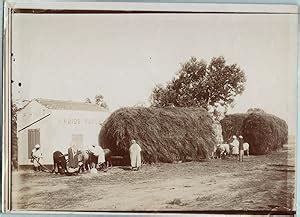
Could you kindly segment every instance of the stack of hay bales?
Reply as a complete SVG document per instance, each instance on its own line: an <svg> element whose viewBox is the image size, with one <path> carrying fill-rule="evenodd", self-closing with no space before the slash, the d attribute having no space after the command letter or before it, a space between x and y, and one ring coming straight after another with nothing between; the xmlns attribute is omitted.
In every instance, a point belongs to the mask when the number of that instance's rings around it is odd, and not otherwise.
<svg viewBox="0 0 300 217"><path fill-rule="evenodd" d="M245 138L243 139L250 144L250 154L256 155L267 154L271 152L279 149L283 147L288 141L288 127L285 121L273 115L265 113L251 113L249 114L239 114L227 115L221 122L223 130L223 136L229 139L233 135L241 135Z"/></svg>
<svg viewBox="0 0 300 217"><path fill-rule="evenodd" d="M128 157L129 153L130 142L133 138L141 145L143 161L147 163L160 162L168 162L207 159L212 151L215 143L216 143L212 127L212 119L207 111L201 108L158 108L152 107L148 108L142 107L136 107L132 108L123 108L116 111L106 120L100 132L100 143L104 148L108 148L112 151L113 155L118 155Z"/></svg>

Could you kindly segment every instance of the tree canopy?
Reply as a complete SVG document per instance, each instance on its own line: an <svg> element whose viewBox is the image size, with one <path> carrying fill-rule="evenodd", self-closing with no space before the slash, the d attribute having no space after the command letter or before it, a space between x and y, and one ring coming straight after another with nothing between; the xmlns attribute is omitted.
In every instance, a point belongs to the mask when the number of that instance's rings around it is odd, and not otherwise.
<svg viewBox="0 0 300 217"><path fill-rule="evenodd" d="M255 113L263 113L264 115L265 111L263 109L259 108L249 108L246 113L248 114Z"/></svg>
<svg viewBox="0 0 300 217"><path fill-rule="evenodd" d="M107 104L104 100L104 99L103 95L99 94L94 97L94 102L92 102L92 101L88 96L85 100L85 103L94 104L104 108L108 109L108 105Z"/></svg>
<svg viewBox="0 0 300 217"><path fill-rule="evenodd" d="M98 95L96 95L95 98L95 104L101 106L99 107L108 108L108 106L106 102L104 101L104 97L100 94Z"/></svg>
<svg viewBox="0 0 300 217"><path fill-rule="evenodd" d="M247 81L244 73L237 64L227 65L223 56L212 58L210 63L208 64L203 60L199 60L195 57L191 57L187 62L181 64L181 68L173 79L164 86L162 85L157 85L153 90L151 97L151 102L152 106L164 107L168 106L183 107L200 106L208 110L210 106L214 106L217 104L227 108L227 107L232 105L236 96L241 94L245 90L244 83Z"/></svg>
<svg viewBox="0 0 300 217"><path fill-rule="evenodd" d="M87 103L91 104L92 102L90 98L86 98L85 101L85 103Z"/></svg>
<svg viewBox="0 0 300 217"><path fill-rule="evenodd" d="M18 147L17 130L17 113L18 109L16 104L14 103L12 103L11 108L11 137L12 135L11 144L11 159L13 164L13 168L16 169L18 166Z"/></svg>

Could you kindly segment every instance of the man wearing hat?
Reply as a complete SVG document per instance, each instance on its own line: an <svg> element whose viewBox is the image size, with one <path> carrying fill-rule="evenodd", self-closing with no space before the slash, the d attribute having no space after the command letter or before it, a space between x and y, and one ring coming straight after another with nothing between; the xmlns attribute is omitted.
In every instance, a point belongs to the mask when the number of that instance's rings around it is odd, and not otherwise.
<svg viewBox="0 0 300 217"><path fill-rule="evenodd" d="M131 142L131 145L129 149L130 155L131 164L132 170L137 171L141 165L141 148L137 142L133 139Z"/></svg>
<svg viewBox="0 0 300 217"><path fill-rule="evenodd" d="M243 136L240 135L239 138L239 161L243 162L241 161L243 161L244 152L243 145L244 143Z"/></svg>
<svg viewBox="0 0 300 217"><path fill-rule="evenodd" d="M32 150L31 155L31 162L33 163L34 167L34 171L41 171L40 163L42 156L42 154L40 150L40 145L38 144L36 144L34 149Z"/></svg>

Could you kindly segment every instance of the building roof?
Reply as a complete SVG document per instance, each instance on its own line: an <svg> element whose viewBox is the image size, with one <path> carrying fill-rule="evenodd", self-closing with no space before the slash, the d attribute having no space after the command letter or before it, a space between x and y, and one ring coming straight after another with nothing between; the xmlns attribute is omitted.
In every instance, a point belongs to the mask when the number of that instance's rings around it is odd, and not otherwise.
<svg viewBox="0 0 300 217"><path fill-rule="evenodd" d="M30 100L16 100L15 103L16 107L17 105L18 110L22 110L29 102L30 104Z"/></svg>
<svg viewBox="0 0 300 217"><path fill-rule="evenodd" d="M34 100L36 101L49 109L56 110L64 110L83 111L98 111L107 112L107 109L104 108L97 105L88 103L80 102L69 101L59 100L47 99L43 99L39 98Z"/></svg>

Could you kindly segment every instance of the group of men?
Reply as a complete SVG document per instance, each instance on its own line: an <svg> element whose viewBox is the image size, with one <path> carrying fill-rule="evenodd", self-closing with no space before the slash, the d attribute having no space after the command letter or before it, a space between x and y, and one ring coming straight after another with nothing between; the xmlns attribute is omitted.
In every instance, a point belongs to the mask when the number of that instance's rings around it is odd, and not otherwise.
<svg viewBox="0 0 300 217"><path fill-rule="evenodd" d="M232 139L233 139L231 143L227 144L221 144L217 145L216 150L217 156L221 157L229 154L238 158L239 161L243 161L244 153L246 150L248 157L249 155L249 144L244 142L243 136L240 135L237 139L237 136L233 135Z"/></svg>
<svg viewBox="0 0 300 217"><path fill-rule="evenodd" d="M101 168L106 167L105 162L106 161L105 156L105 152L103 148L101 146L97 145L92 145L92 147L88 150L86 151L90 154L91 158L92 166L90 167L98 169ZM131 165L131 169L134 171L138 171L141 165L141 152L142 150L139 144L134 140L135 139L131 140L131 144L129 149ZM72 147L68 148L68 153L69 167L73 168L77 168L79 159L78 158L78 150Z"/></svg>
<svg viewBox="0 0 300 217"><path fill-rule="evenodd" d="M237 156L239 161L243 161L244 154L245 150L249 156L249 144L244 142L243 136L240 135L238 139L237 136L233 135L233 141L229 144L219 144L217 147L215 152L221 157L230 154L234 156ZM134 171L138 171L141 166L141 152L142 150L139 144L133 139L130 146L129 150L130 156L131 169ZM105 153L102 147L98 145L92 145L89 151L91 153L92 161L94 163L93 167L97 169L102 166L105 162ZM38 143L32 151L31 156L31 162L33 163L35 171L42 171L41 164L42 154L40 149L40 145ZM78 157L78 150L71 146L70 146L68 150L68 155L67 153L70 168L74 168L78 167L78 164L80 160Z"/></svg>
<svg viewBox="0 0 300 217"><path fill-rule="evenodd" d="M104 151L101 146L96 145L92 145L92 147L87 151L92 154L91 155L92 158L92 162L94 162L93 167L97 168L101 166L105 163L105 155ZM42 154L39 143L38 145L37 143L31 153L31 162L33 163L33 167L34 171L42 171ZM77 149L72 146L71 145L68 149L68 153L64 156L68 156L69 166L71 168L77 168L78 166L79 161L83 160L79 158L79 153L78 149Z"/></svg>
<svg viewBox="0 0 300 217"><path fill-rule="evenodd" d="M244 152L243 147L244 142L243 138L244 137L240 135L238 139L234 134L233 138L233 142L231 143L232 147L232 155L234 156L238 156L238 160L241 161L243 161Z"/></svg>
<svg viewBox="0 0 300 217"><path fill-rule="evenodd" d="M102 147L98 145L94 145L94 143L89 149L85 151L87 156L87 158L90 157L92 158L90 160L92 164L91 167L94 168L98 169L100 167L105 163L105 153ZM67 153L69 165L70 168L77 168L80 161L84 161L85 160L87 161L90 159L84 159L85 157L84 155L83 157L84 151L83 150L79 150L73 146L71 145L68 149L68 155Z"/></svg>
<svg viewBox="0 0 300 217"><path fill-rule="evenodd" d="M135 139L131 140L131 144L129 149L131 165L131 169L134 171L138 171L141 165L141 152L142 150L139 144L134 140ZM96 168L97 169L105 164L105 153L102 147L98 145L92 145L92 147L87 151L92 154L90 155L92 159L91 160L93 163L92 167ZM34 148L31 153L31 161L33 164L34 171L40 171L42 170L41 165L42 153L40 149L40 145L38 143ZM68 153L64 156L68 156L69 166L71 168L78 168L78 162L83 159L79 159L79 153L77 149L72 146L71 145L68 149Z"/></svg>

